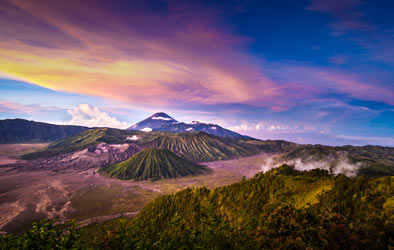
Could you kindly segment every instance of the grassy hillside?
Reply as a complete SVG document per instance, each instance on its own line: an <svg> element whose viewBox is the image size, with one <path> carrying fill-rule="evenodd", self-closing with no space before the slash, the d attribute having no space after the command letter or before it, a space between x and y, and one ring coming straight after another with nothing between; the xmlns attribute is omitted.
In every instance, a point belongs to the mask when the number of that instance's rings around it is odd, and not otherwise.
<svg viewBox="0 0 394 250"><path fill-rule="evenodd" d="M178 123L173 123L167 124L159 128L153 130L156 131L179 132L186 132L190 131L188 130L205 132L205 133L217 136L229 138L239 138L252 139L251 137L245 136L240 134L224 128L216 124L209 124L196 122L196 123L189 124L181 122L176 122Z"/></svg>
<svg viewBox="0 0 394 250"><path fill-rule="evenodd" d="M95 145L99 143L98 139L103 137L107 129L90 129L76 135L72 136L56 141L52 143L46 148L42 150L33 153L27 154L22 157L25 159L33 159L43 157L50 157L83 149L90 146Z"/></svg>
<svg viewBox="0 0 394 250"><path fill-rule="evenodd" d="M139 131L104 128L99 129L89 129L77 135L71 136L55 142L49 145L46 149L30 154L24 156L25 159L31 159L54 156L79 150L104 142L110 144L135 143L143 148L165 148L190 160L196 162L230 159L233 158L252 155L260 152L260 146L241 142L236 139L223 138L207 134L203 132L183 133L174 133L156 132L146 133ZM132 142L126 138L134 135L138 136L138 140Z"/></svg>
<svg viewBox="0 0 394 250"><path fill-rule="evenodd" d="M186 158L194 162L199 162L219 160L223 160L240 157L250 156L256 154L261 151L258 146L241 142L236 139L225 138L219 137L202 132L191 132L193 133L160 134L154 138L141 144L142 147L146 147L165 148L171 151L184 156Z"/></svg>
<svg viewBox="0 0 394 250"><path fill-rule="evenodd" d="M360 168L358 173L362 175L373 176L389 176L394 175L394 147L367 146L359 147L352 146L334 147L319 145L301 145L285 141L277 140L268 140L264 141L253 139L240 139L226 138L210 135L204 132L173 133L167 132L153 132L145 133L140 131L103 128L98 129L91 129L84 131L79 134L62 139L54 142L44 149L24 156L25 159L31 159L54 156L79 150L104 142L111 144L134 143L140 148L165 148L193 162L204 162L231 159L255 155L261 152L272 153L284 153L279 162L299 160L304 163L312 163L318 161L327 163L334 167L339 164L346 165L355 165L356 169ZM127 139L134 136L138 140L133 140Z"/></svg>
<svg viewBox="0 0 394 250"><path fill-rule="evenodd" d="M131 157L127 160L123 162L105 167L100 171L104 174L111 177L115 177L121 179L148 180L155 180L173 178L191 175L201 174L207 171L207 170L204 166L196 164L188 160L182 158L167 149L148 148L141 151Z"/></svg>
<svg viewBox="0 0 394 250"><path fill-rule="evenodd" d="M93 249L392 249L394 245L394 177L367 178L363 177L348 178L343 175L333 176L324 170L296 171L292 166L284 165L263 174L259 174L252 178L227 186L209 190L204 187L184 190L174 194L159 197L149 204L133 219L119 219L92 225L77 231L60 229L67 241L70 247L78 247ZM0 238L0 242L7 248L33 245L49 246L66 244L54 233L49 237L38 237L49 233L48 224L37 225L28 233L20 237L11 236Z"/></svg>
<svg viewBox="0 0 394 250"><path fill-rule="evenodd" d="M11 143L33 143L48 142L58 140L70 136L77 134L89 128L86 127L67 125L57 125L38 122L30 121L22 119L8 119L4 120L0 120L0 144Z"/></svg>
<svg viewBox="0 0 394 250"><path fill-rule="evenodd" d="M171 249L341 249L386 249L394 246L393 236L394 232L394 177L387 177L368 179L361 177L351 179L341 175L335 177L322 170L299 172L290 166L284 165L265 174L260 174L253 178L228 186L209 190L205 188L187 189L172 195L166 195L158 198L144 208L134 220L114 225L104 242L96 233L86 239L110 248ZM105 228L107 223L86 228L85 233L101 227Z"/></svg>
<svg viewBox="0 0 394 250"><path fill-rule="evenodd" d="M37 152L31 154L27 154L22 157L28 159L33 159L43 157L50 157L58 155L72 152L84 149L91 146L97 145L102 142L110 144L119 144L129 142L131 142L126 140L128 136L136 135L144 133L139 131L129 131L117 129L107 128L99 128L95 129L89 129L82 132L76 135L72 136L56 141L52 143L46 148Z"/></svg>

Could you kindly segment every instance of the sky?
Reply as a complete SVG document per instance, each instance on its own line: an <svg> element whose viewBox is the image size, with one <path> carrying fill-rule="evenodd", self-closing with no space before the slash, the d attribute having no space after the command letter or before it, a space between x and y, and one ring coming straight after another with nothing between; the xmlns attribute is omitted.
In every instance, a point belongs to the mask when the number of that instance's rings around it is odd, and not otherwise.
<svg viewBox="0 0 394 250"><path fill-rule="evenodd" d="M234 131L261 139L280 139L309 144L344 145L375 145L394 146L394 14L394 1L333 0L221 1L182 1L118 0L114 1L0 0L0 119L19 118L52 123L126 128L156 112L165 112L176 119L188 122L194 120L218 124Z"/></svg>

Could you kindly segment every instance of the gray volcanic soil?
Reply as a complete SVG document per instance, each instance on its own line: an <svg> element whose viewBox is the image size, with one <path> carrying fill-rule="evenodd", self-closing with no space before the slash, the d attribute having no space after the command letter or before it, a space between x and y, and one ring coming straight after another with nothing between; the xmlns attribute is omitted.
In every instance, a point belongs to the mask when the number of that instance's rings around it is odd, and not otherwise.
<svg viewBox="0 0 394 250"><path fill-rule="evenodd" d="M128 188L131 192L135 189L140 189L140 183L122 182L116 179L109 179L101 176L94 170L77 171L73 170L65 172L42 171L20 172L6 168L0 168L0 230L10 233L14 233L19 232L30 225L33 222L45 218L54 219L59 222L63 222L68 219L73 218L73 214L77 211L71 207L71 201L76 191L88 187L92 187L106 185L112 185L121 184L123 188ZM153 189L147 186L146 189Z"/></svg>
<svg viewBox="0 0 394 250"><path fill-rule="evenodd" d="M9 165L0 165L0 233L18 233L29 227L32 222L45 218L54 219L60 223L72 218L77 218L82 225L117 217L122 214L133 216L144 206L159 195L174 192L190 186L205 186L212 188L233 183L240 180L243 176L250 177L261 171L261 167L268 155L262 154L256 156L224 161L211 162L204 164L213 169L212 173L169 180L163 180L155 182L147 181L140 182L132 181L124 181L100 176L97 172L101 165L124 160L123 158L135 153L138 149L127 145L116 145L100 144L97 148L81 151L52 158L26 162L22 161Z"/></svg>
<svg viewBox="0 0 394 250"><path fill-rule="evenodd" d="M83 150L47 158L42 158L26 161L21 161L7 165L19 171L44 170L52 170L57 171L74 169L75 170L84 170L102 167L107 165L124 161L134 154L141 150L139 146L133 143L117 144L108 144L103 142L98 145L89 147Z"/></svg>

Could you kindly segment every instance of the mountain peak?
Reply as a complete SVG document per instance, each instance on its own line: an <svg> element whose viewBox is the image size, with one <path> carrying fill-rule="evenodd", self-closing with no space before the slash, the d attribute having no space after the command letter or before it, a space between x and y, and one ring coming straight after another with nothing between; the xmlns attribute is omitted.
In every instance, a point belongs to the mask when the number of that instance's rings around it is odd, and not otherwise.
<svg viewBox="0 0 394 250"><path fill-rule="evenodd" d="M140 130L146 132L154 131L173 132L179 133L186 132L194 132L201 131L209 134L223 137L236 138L250 138L237 133L230 130L225 129L218 125L214 124L202 123L196 120L194 120L190 123L179 122L170 116L163 112L158 112L140 122L128 128L130 130Z"/></svg>
<svg viewBox="0 0 394 250"><path fill-rule="evenodd" d="M154 114L147 119L151 119L158 120L173 121L177 121L175 119L163 112L158 112Z"/></svg>
<svg viewBox="0 0 394 250"><path fill-rule="evenodd" d="M158 112L140 122L134 125L127 129L135 130L150 131L163 127L165 125L171 124L178 121L175 120L175 119L163 112Z"/></svg>

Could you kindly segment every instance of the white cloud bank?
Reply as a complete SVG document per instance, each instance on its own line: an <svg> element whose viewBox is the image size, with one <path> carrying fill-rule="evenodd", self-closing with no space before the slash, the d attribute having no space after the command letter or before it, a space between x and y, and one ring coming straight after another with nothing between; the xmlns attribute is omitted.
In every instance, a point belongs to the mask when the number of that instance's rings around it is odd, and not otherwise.
<svg viewBox="0 0 394 250"><path fill-rule="evenodd" d="M139 131L146 132L150 132L153 130L151 128L147 127L144 128Z"/></svg>
<svg viewBox="0 0 394 250"><path fill-rule="evenodd" d="M160 120L169 121L174 120L172 118L162 117L153 117L150 119L156 120Z"/></svg>
<svg viewBox="0 0 394 250"><path fill-rule="evenodd" d="M240 125L231 126L227 126L228 129L233 130L237 132L243 133L251 131L261 131L267 133L278 133L282 134L291 133L314 132L319 131L313 126L291 125L287 125L270 123L266 123L260 122L253 124L254 123L251 124L245 121L242 121Z"/></svg>
<svg viewBox="0 0 394 250"><path fill-rule="evenodd" d="M129 126L126 122L122 122L106 113L107 112L100 111L98 107L93 107L88 104L80 104L72 110L66 110L72 117L70 121L66 122L66 124L71 125L78 125L90 127L104 127L119 128L123 129Z"/></svg>
<svg viewBox="0 0 394 250"><path fill-rule="evenodd" d="M140 139L141 138L136 135L134 135L130 137L129 135L126 139L126 140L135 141Z"/></svg>

